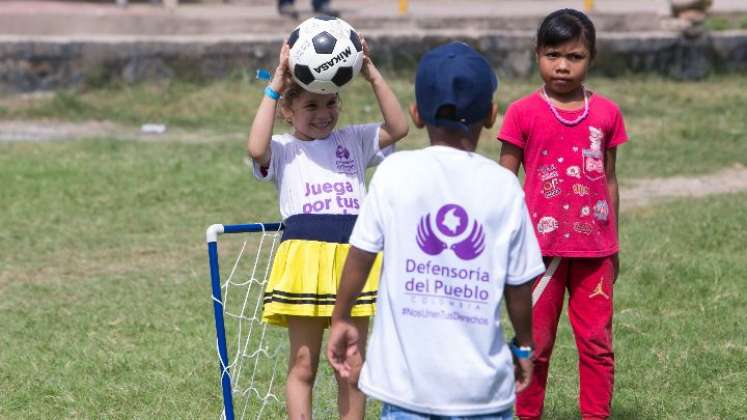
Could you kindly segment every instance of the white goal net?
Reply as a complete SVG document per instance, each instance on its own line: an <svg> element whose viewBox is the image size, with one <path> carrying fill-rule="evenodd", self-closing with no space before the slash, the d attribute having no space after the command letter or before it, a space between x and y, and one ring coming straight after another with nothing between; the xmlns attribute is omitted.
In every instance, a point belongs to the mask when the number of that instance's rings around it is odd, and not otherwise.
<svg viewBox="0 0 747 420"><path fill-rule="evenodd" d="M285 381L288 359L288 337L286 329L261 323L263 292L271 271L272 259L281 237L281 225L277 223L240 225L213 225L208 230L208 244L217 335L216 348L220 365L220 381L223 398L222 419L285 419ZM336 385L330 368L324 360L320 361L314 393L314 419L336 418ZM218 249L218 234L233 233L220 236L220 253Z"/></svg>

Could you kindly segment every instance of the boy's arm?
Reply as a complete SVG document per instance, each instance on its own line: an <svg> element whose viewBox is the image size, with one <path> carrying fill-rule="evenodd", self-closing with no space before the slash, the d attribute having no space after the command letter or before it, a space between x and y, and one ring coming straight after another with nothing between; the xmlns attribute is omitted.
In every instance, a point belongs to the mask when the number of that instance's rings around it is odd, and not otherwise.
<svg viewBox="0 0 747 420"><path fill-rule="evenodd" d="M513 144L506 142L502 142L501 152L500 153L499 164L505 168L511 171L516 175L518 175L518 171L523 159L523 150L517 146Z"/></svg>
<svg viewBox="0 0 747 420"><path fill-rule="evenodd" d="M608 192L610 197L611 207L615 211L616 230L619 238L619 191L618 182L616 176L616 148L614 147L607 150L605 156L605 168ZM615 270L613 282L616 281L619 270L619 253L614 255L614 262Z"/></svg>
<svg viewBox="0 0 747 420"><path fill-rule="evenodd" d="M507 285L504 290L507 311L515 332L516 341L518 346L526 346L533 347L532 328L532 324L531 281L517 286ZM521 359L514 357L516 382L516 393L521 392L528 386L531 379L533 367L533 358Z"/></svg>
<svg viewBox="0 0 747 420"><path fill-rule="evenodd" d="M379 135L379 148L383 149L393 144L404 137L408 134L409 128L405 114L396 96L370 58L368 46L364 38L360 36L364 52L364 61L361 73L368 82L370 83L379 105L384 121L380 128Z"/></svg>
<svg viewBox="0 0 747 420"><path fill-rule="evenodd" d="M356 299L365 285L368 276L377 254L365 251L354 246L351 246L343 270L340 285L337 291L337 296L335 305L332 316L332 322L339 320L349 320L351 310L354 305Z"/></svg>
<svg viewBox="0 0 747 420"><path fill-rule="evenodd" d="M278 100L270 97L266 94L264 94L255 115L247 142L247 151L250 157L262 167L268 167L271 156L271 148L269 147L273 130ZM275 71L273 78L269 85L270 88L279 94L282 94L286 85L286 80L288 69L288 62L289 48L287 43L284 43L280 53L278 66Z"/></svg>
<svg viewBox="0 0 747 420"><path fill-rule="evenodd" d="M355 361L360 360L358 356L361 352L358 346L360 338L357 330L351 321L351 311L356 299L364 286L377 254L365 251L355 247L351 246L345 263L333 313L326 354L331 366L344 378L350 378L352 383L357 383L357 366L354 366Z"/></svg>

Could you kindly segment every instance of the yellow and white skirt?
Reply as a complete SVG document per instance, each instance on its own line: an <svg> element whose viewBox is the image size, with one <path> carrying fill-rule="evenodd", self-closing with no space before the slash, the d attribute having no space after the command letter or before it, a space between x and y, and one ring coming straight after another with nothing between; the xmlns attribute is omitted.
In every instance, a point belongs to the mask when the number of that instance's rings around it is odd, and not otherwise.
<svg viewBox="0 0 747 420"><path fill-rule="evenodd" d="M350 247L347 243L355 221L355 216L345 215L296 215L288 218L284 223L285 229L281 243L274 257L271 274L264 292L262 321L274 325L287 326L287 316L314 317L331 317L333 310L344 264ZM381 253L376 259L366 283L351 312L353 317L367 317L375 314L375 306L381 263Z"/></svg>

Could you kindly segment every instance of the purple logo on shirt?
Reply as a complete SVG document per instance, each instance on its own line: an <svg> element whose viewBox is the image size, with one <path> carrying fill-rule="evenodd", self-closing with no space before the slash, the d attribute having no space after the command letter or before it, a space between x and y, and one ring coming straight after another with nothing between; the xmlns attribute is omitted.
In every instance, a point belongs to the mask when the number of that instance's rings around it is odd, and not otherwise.
<svg viewBox="0 0 747 420"><path fill-rule="evenodd" d="M339 173L343 173L349 175L356 175L358 171L356 163L354 159L351 159L351 154L349 150L343 145L337 145L335 150L336 162L336 168Z"/></svg>
<svg viewBox="0 0 747 420"><path fill-rule="evenodd" d="M441 233L447 236L452 237L460 235L466 229L468 222L468 217L466 211L461 207L455 204L447 204L439 209L436 216L436 225Z"/></svg>
<svg viewBox="0 0 747 420"><path fill-rule="evenodd" d="M346 159L346 160L350 158L350 153L348 149L342 145L338 145L336 149L336 157L339 159Z"/></svg>
<svg viewBox="0 0 747 420"><path fill-rule="evenodd" d="M462 260L471 260L480 255L484 250L485 236L482 226L475 220L472 225L470 233L464 238L459 241L448 246L433 230L429 213L420 218L416 237L417 243L421 250L429 255L438 255L448 247ZM465 209L456 204L446 204L437 211L435 221L437 231L447 239L455 239L466 231L469 224L469 217Z"/></svg>

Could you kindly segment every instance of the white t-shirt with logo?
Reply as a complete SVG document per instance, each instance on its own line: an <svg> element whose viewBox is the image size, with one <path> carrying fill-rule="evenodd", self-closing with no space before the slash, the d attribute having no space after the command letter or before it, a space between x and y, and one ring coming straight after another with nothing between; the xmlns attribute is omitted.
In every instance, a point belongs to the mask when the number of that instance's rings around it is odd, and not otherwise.
<svg viewBox="0 0 747 420"><path fill-rule="evenodd" d="M505 342L500 321L500 306L505 284L520 285L543 273L545 268L525 204L522 189L514 174L480 155L444 146L432 146L425 149L394 154L381 164L373 178L350 239L351 245L369 252L385 251L377 299L377 311L359 386L369 396L410 410L437 415L475 415L501 412L514 404L514 377L511 353Z"/></svg>
<svg viewBox="0 0 747 420"><path fill-rule="evenodd" d="M273 180L277 188L280 212L283 219L296 214L358 214L361 202L365 194L365 172L367 167L376 165L394 150L393 145L383 149L379 148L379 123L360 125L353 125L334 131L326 138L309 141L299 140L290 134L274 135L271 140L271 159L266 174L262 173L260 166L254 161L253 172L257 179L265 181Z"/></svg>

